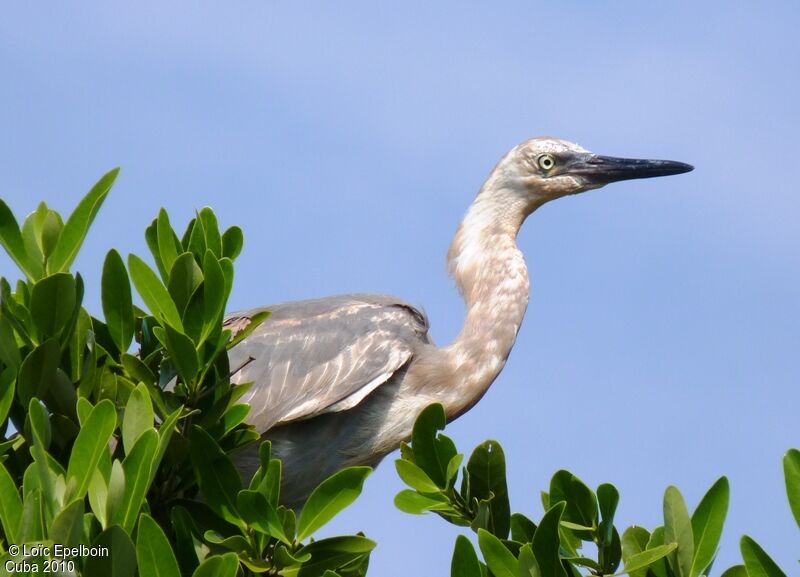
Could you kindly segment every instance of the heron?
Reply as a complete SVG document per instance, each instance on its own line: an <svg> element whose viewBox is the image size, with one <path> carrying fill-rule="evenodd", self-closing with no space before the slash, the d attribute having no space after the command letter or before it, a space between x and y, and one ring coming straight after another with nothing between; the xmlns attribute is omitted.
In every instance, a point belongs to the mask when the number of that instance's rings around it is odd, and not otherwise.
<svg viewBox="0 0 800 577"><path fill-rule="evenodd" d="M410 438L415 418L429 403L442 403L448 422L462 415L481 399L503 368L515 342L529 299L529 279L525 261L515 239L526 218L546 202L624 180L673 175L694 170L691 165L674 161L619 158L593 154L575 143L542 136L524 142L511 149L493 168L461 222L447 254L447 267L465 302L466 316L462 330L451 344L437 348L430 336L426 313L399 298L381 294L349 294L268 306L230 315L225 322L234 332L247 324L255 313L268 310L272 316L230 351L231 367L242 367L232 377L233 383L254 383L240 399L251 407L247 420L272 446L272 453L283 461L282 502L298 507L320 482L344 466L374 465ZM260 464L256 448L235 455L236 466L248 478Z"/></svg>

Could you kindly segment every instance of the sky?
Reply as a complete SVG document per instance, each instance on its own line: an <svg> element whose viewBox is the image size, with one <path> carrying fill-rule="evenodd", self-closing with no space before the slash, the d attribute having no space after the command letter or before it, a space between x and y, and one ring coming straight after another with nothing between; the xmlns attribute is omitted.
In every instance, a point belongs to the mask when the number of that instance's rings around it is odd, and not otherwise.
<svg viewBox="0 0 800 577"><path fill-rule="evenodd" d="M443 261L455 228L488 172L509 148L537 134L564 137L600 154L681 160L697 166L695 172L675 177L622 183L546 205L529 218L518 239L529 265L533 292L527 315L506 368L480 403L446 430L464 453L488 437L499 441L506 451L512 509L540 518L539 494L556 470L566 467L592 486L612 481L622 492L617 525L660 525L663 492L670 483L680 487L691 510L719 475L731 479L731 508L714 574L739 561L738 539L747 532L789 572L798 559L800 536L786 503L780 459L788 448L800 446L800 291L800 196L797 189L800 3L794 2L402 2L143 2L7 3L0 19L0 195L21 219L41 200L67 214L100 175L118 164L123 171L99 215L75 267L87 279L86 305L98 315L101 260L109 249L147 254L142 232L163 205L180 229L201 206L212 206L224 226L239 225L245 232L245 250L237 263L231 310L345 292L382 292L400 296L428 311L435 341L445 345L458 333L465 311ZM447 576L457 529L434 516L412 517L393 509L392 498L401 487L391 456L370 476L361 499L331 525L329 534L362 531L377 540L370 575ZM1 258L0 275L15 276L11 263Z"/></svg>

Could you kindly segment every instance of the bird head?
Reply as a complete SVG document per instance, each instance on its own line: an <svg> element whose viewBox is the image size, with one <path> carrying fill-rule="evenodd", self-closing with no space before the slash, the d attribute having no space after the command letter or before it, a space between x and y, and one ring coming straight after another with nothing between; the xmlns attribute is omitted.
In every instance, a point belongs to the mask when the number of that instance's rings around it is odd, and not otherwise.
<svg viewBox="0 0 800 577"><path fill-rule="evenodd" d="M511 150L499 163L492 176L503 181L494 183L521 195L534 207L554 199L602 187L610 183L623 180L673 175L693 170L693 166L680 162L665 160L652 160L621 158L597 155L576 144L555 138L539 137L523 142Z"/></svg>

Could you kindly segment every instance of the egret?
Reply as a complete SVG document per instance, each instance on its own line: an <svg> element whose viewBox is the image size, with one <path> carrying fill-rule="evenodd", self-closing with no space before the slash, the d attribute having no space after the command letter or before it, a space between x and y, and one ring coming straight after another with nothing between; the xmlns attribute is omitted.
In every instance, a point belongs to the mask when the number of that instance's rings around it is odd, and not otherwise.
<svg viewBox="0 0 800 577"><path fill-rule="evenodd" d="M515 239L526 217L548 201L601 187L615 181L679 174L693 170L693 166L676 161L629 159L596 155L575 144L555 138L537 138L520 143L504 156L492 170L458 228L447 255L448 269L465 301L467 315L462 330L450 345L438 348L428 335L428 320L422 311L399 298L377 294L350 294L269 306L229 316L226 323L234 331L244 326L257 311L271 310L271 317L231 351L231 367L241 367L231 379L236 383L254 382L240 400L252 406L247 420L272 446L273 454L283 460L282 502L298 506L323 479L345 466L374 465L410 437L414 420L423 408L434 402L443 404L448 421L457 418L478 402L502 370L514 344L529 300L528 271ZM234 457L244 475L252 475L259 463L254 447Z"/></svg>

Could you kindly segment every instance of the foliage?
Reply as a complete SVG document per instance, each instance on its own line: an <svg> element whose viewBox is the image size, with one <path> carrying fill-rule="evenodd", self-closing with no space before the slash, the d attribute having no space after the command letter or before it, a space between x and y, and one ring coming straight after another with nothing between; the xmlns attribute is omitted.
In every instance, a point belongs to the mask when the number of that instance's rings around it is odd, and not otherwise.
<svg viewBox="0 0 800 577"><path fill-rule="evenodd" d="M663 500L663 524L649 531L639 526L630 526L620 534L614 522L620 494L612 484L604 483L593 490L572 473L562 470L553 474L548 491L540 494L545 513L537 523L522 513L511 513L506 483L506 465L503 450L496 441L486 441L475 448L465 466L461 467L465 455L459 454L452 440L440 432L446 426L443 406L435 404L423 410L415 423L411 445L401 446L401 458L395 462L399 476L409 487L396 495L395 504L401 510L410 514L435 513L452 524L472 529L476 534L481 561L471 541L462 535L456 539L451 568L452 577L576 577L586 574L601 576L628 574L632 577L700 577L710 573L718 548L729 504L729 484L724 476L712 485L690 515L679 489L669 486ZM755 541L745 535L740 542L744 564L735 566L722 573L723 577L784 577L784 573ZM784 460L786 487L792 512L800 526L800 451L794 449L788 452Z"/></svg>
<svg viewBox="0 0 800 577"><path fill-rule="evenodd" d="M102 268L101 293L103 319L95 318L82 305L85 289L82 277L69 271L92 222L118 175L115 169L101 178L66 220L43 203L19 225L9 208L0 200L0 243L24 275L13 287L5 277L0 280L0 575L10 560L18 564L18 575L30 570L34 563L42 573L55 545L107 547L111 556L71 556L74 566L59 568L66 574L119 577L150 576L228 575L364 576L374 543L361 534L314 540L308 538L358 495L369 468L340 470L312 493L300 516L280 504L281 467L266 441L259 448L261 467L245 485L231 460L231 452L259 441L259 435L245 421L249 407L237 402L248 386L232 384L227 351L237 342L222 321L234 278L234 261L244 245L242 231L234 226L222 232L211 209L201 209L179 238L163 208L144 234L156 268L132 253L126 261L114 250L109 251ZM47 550L28 555L12 546L40 544ZM267 317L260 314L235 338L240 339ZM134 305L132 284L146 308Z"/></svg>

